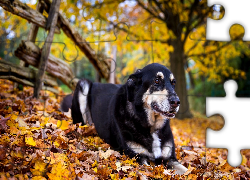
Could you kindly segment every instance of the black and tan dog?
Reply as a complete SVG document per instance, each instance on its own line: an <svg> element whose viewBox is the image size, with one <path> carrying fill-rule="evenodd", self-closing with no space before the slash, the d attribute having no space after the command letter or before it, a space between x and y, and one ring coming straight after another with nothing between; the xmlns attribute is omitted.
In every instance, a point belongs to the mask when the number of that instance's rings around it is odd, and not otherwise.
<svg viewBox="0 0 250 180"><path fill-rule="evenodd" d="M156 63L149 65L129 76L127 83L123 85L92 83L86 80L79 80L74 94L71 108L73 121L75 123L84 122L82 123L87 124L86 109L89 108L92 120L99 135L104 141L112 146L116 150L123 152L131 157L137 157L138 162L148 164L148 161L152 161L156 164L166 164L168 168L176 170L176 173L181 174L187 171L187 168L180 164L177 159L175 153L175 147L173 135L170 126L170 119L174 118L179 109L180 101L174 89L176 81L171 71L164 66Z"/></svg>

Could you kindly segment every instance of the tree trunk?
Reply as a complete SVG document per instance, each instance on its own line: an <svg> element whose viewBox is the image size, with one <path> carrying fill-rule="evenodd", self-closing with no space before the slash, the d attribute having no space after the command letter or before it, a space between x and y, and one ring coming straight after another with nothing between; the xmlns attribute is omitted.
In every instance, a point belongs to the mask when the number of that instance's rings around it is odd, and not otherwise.
<svg viewBox="0 0 250 180"><path fill-rule="evenodd" d="M172 45L174 48L174 50L170 55L171 70L173 73L175 77L176 81L176 85L175 90L180 99L180 107L179 111L177 115L177 118L182 119L187 118L191 118L192 116L191 112L190 112L187 94L186 83L185 73L184 64L184 51L183 44L179 39L175 39L172 44Z"/></svg>

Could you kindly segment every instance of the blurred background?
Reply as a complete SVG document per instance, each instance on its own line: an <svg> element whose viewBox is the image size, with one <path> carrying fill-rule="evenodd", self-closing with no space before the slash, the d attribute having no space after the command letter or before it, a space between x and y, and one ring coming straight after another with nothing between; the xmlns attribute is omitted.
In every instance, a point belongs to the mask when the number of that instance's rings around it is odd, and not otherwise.
<svg viewBox="0 0 250 180"><path fill-rule="evenodd" d="M78 32L84 40L78 44L85 43L90 45L97 57L106 56L99 61L104 59L112 64L115 60L115 69L110 70L115 73L115 77L119 83L125 83L128 76L138 69L142 68L146 65L154 62L162 64L169 68L174 74L177 81L176 90L181 99L181 107L179 115L181 119L191 117L195 113L205 114L205 98L208 96L225 96L223 85L226 80L233 79L237 81L238 85L237 97L250 97L250 57L249 42L243 42L244 30L242 26L237 24L233 25L229 31L231 41L226 42L214 41L206 41L206 22L208 17L219 21L224 15L225 11L223 7L219 5L215 5L211 7L207 7L207 2L202 0L131 0L127 1L123 0L102 0L98 1L86 0L62 0L60 6L60 14L69 21L70 25ZM92 81L106 83L107 79L103 78L90 61L88 56L61 30L60 34L55 34L51 49L51 54L69 64L75 77L80 78L86 78ZM21 60L15 56L15 52L22 40L26 41L31 25L27 20L22 18L7 11L0 7L0 20L1 24L0 33L0 57L2 61L7 61L19 65ZM35 43L41 49L48 34L43 28L39 28ZM35 10L38 2L37 0L15 0L14 3L19 2L25 4ZM58 85L67 93L71 93L71 89L61 81L57 80ZM42 11L43 16L48 17L48 12ZM12 1L8 1L12 7ZM30 68L36 68L29 65ZM43 0L39 1L43 4Z"/></svg>

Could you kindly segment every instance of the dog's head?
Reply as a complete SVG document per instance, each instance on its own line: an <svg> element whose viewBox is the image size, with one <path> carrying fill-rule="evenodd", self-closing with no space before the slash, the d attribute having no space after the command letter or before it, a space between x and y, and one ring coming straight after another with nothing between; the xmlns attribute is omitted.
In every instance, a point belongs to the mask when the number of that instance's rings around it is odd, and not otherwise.
<svg viewBox="0 0 250 180"><path fill-rule="evenodd" d="M134 74L130 75L127 81L128 101L133 102L135 109L137 108L139 110L142 106L148 116L148 118L152 118L156 116L160 116L166 119L174 118L179 109L180 104L180 100L175 91L175 86L176 82L174 76L170 70L164 66L156 63L154 63L144 67L143 69L137 70Z"/></svg>

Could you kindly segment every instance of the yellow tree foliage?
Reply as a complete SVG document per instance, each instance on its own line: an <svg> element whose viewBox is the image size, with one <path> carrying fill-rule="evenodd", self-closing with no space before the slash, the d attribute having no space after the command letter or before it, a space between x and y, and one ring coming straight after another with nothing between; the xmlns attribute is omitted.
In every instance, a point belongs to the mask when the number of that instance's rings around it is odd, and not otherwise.
<svg viewBox="0 0 250 180"><path fill-rule="evenodd" d="M197 9L190 17L191 9L196 0L182 2L174 0L164 1L158 1L162 3L160 9L155 1L143 1L139 0L133 1L126 1L122 0L114 1L109 0L95 1L89 1L79 0L75 1L69 0L62 0L60 7L60 13L62 13L90 44L97 53L104 52L110 57L112 46L117 46L118 53L116 53L124 67L117 66L117 76L121 78L134 72L136 68L141 68L149 63L158 62L170 67L170 53L173 53L175 49L172 45L171 40L180 38L184 45L184 51L183 58L185 62L191 59L195 61L195 66L187 68L187 71L198 68L201 76L205 74L209 80L221 81L221 77L231 76L235 78L244 77L245 73L240 71L229 65L229 60L238 56L243 52L249 57L249 53L248 43L240 41L238 37L242 33L242 29L236 26L230 30L231 38L236 40L232 43L220 42L206 42L205 37L206 25L205 21L198 26L195 26L199 23L198 12L206 17L211 16L211 12L209 12L204 8ZM65 34L61 30L61 34L55 34L51 50L51 53L69 63L80 60L85 56ZM7 32L13 32L15 37L18 37L28 30L27 21L2 10L3 14L0 20L2 27L0 31L0 36ZM46 37L46 33L40 28L37 42L41 48ZM176 31L170 28L172 22L170 17L175 17L181 23L175 25ZM193 29L186 37L188 30L182 25L191 22ZM35 9L37 5L31 0L25 2L31 7ZM5 41L7 50L12 39L7 38ZM164 12L163 9L171 8L171 12ZM206 1L201 1L199 6L203 7ZM44 16L49 16L44 10ZM190 21L193 17L195 19ZM6 49L5 53L8 53Z"/></svg>

